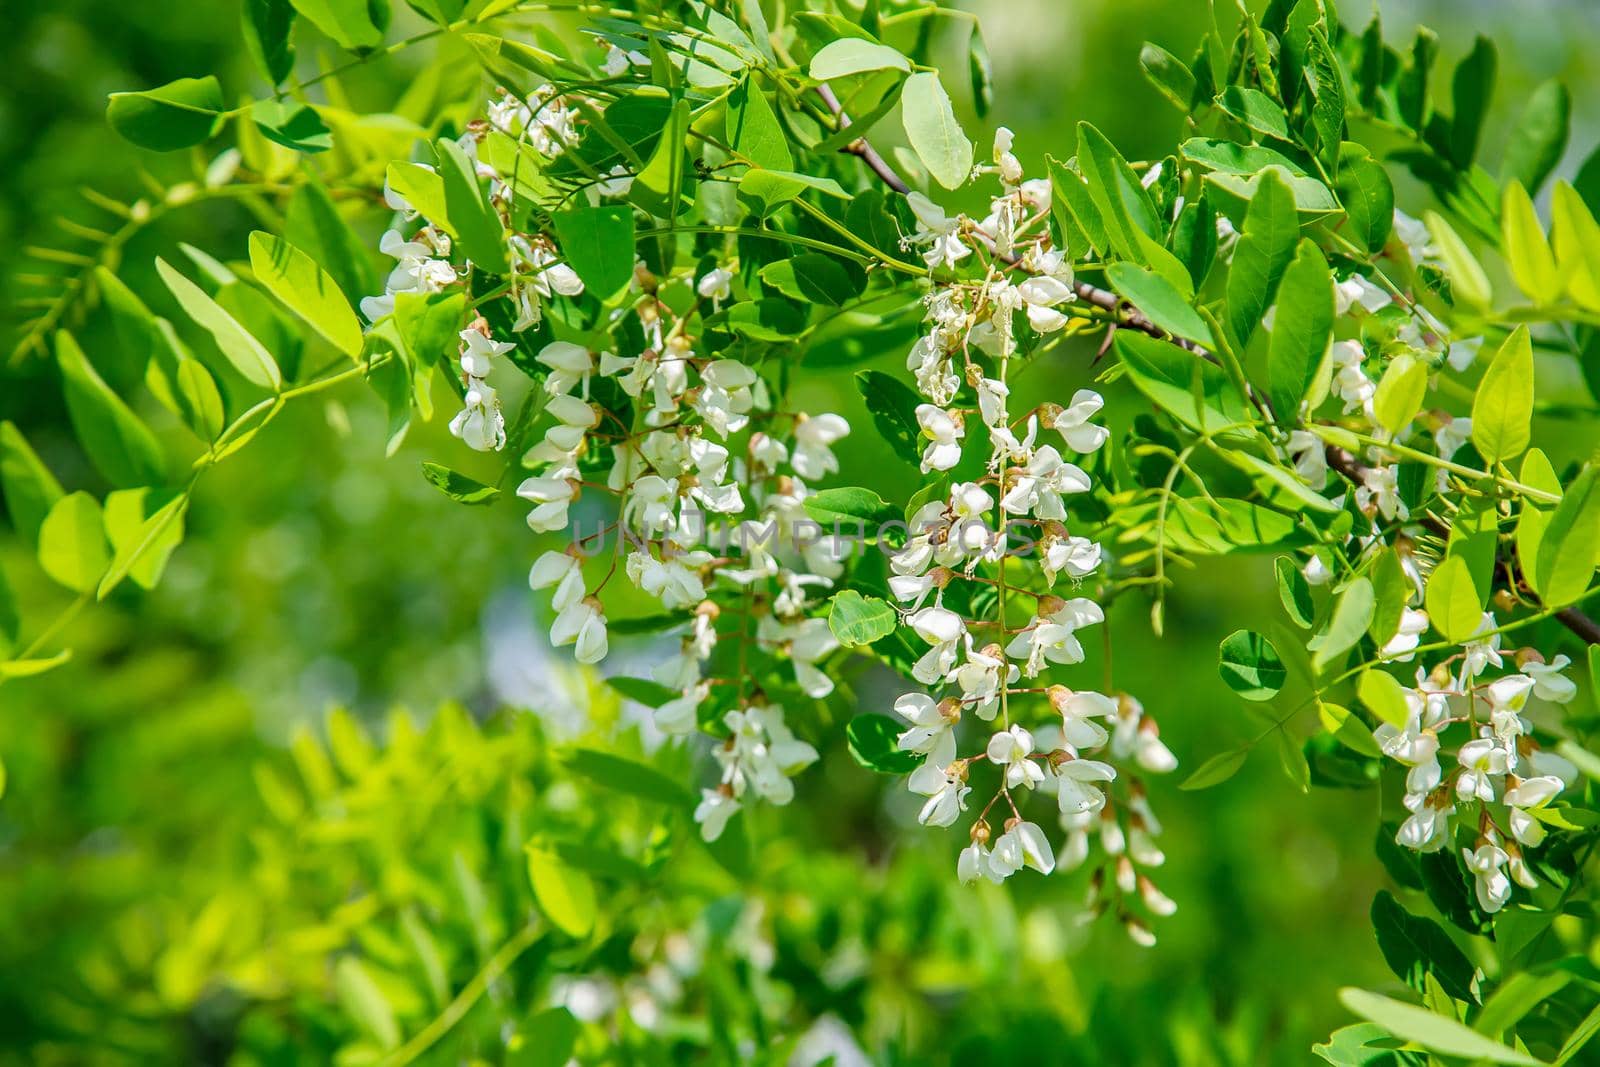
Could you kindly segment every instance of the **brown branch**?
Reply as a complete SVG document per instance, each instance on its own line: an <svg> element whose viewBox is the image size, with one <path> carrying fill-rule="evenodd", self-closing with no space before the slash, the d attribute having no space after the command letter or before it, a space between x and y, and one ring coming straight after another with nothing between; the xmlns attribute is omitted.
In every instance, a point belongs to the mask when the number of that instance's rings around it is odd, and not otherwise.
<svg viewBox="0 0 1600 1067"><path fill-rule="evenodd" d="M905 195L911 191L910 187L864 137L859 137L843 147L841 151L861 158L885 184L897 192ZM837 120L841 131L852 124L850 117L844 111L841 103L829 85L820 83L815 90Z"/></svg>
<svg viewBox="0 0 1600 1067"><path fill-rule="evenodd" d="M1600 624L1575 607L1570 606L1554 612L1553 617L1587 644L1600 645ZM1361 484L1369 468L1349 451L1334 445L1328 445L1325 450L1328 466L1353 484ZM1448 539L1450 527L1436 516L1428 513L1419 520L1423 526L1438 537ZM1509 580L1514 584L1526 587L1510 561L1502 561Z"/></svg>

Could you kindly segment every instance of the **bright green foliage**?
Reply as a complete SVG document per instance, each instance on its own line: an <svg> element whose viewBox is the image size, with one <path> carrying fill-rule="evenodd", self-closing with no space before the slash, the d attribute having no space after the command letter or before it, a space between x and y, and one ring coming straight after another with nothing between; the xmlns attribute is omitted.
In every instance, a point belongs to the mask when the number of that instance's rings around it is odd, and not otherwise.
<svg viewBox="0 0 1600 1067"><path fill-rule="evenodd" d="M1331 0L1213 6L1195 42L1144 45L1136 59L1170 113L1137 132L1069 117L1048 139L1000 131L988 50L972 14L908 0L570 5L497 0L245 0L227 73L110 95L108 127L155 162L138 199L92 199L112 231L74 223L90 252L32 249L64 272L19 335L1 430L0 685L11 694L196 688L175 741L131 729L54 785L109 781L81 821L95 829L139 804L178 873L137 869L144 896L100 902L91 936L31 950L56 968L17 996L21 1056L38 1061L423 1063L794 1062L836 1024L865 1061L1271 1062L1303 1058L1305 1033L1343 1025L1311 1051L1329 1064L1582 1063L1595 1033L1596 564L1600 562L1600 155L1563 167L1577 95L1553 79L1518 101L1495 89L1511 49L1345 23ZM1299 884L1370 885L1382 873L1364 953L1315 960L1294 998L1193 931L1337 920L1272 910ZM850 551L687 547L636 526L706 517L845 538ZM1 821L57 801L36 769L79 742L67 732L0 753ZM3 889L27 943L53 888L31 856L52 827L2 825L0 840L42 888ZM1099 968L1066 923L1079 910L1156 947L1153 965ZM1166 951L1224 975L1228 1012L1154 996ZM1271 883L1231 913L1181 900L1171 941L1165 887L1252 879ZM138 771L167 746L217 781L171 788L178 814L143 811L170 783ZM338 634L385 631L380 684L342 676ZM50 859L97 886L103 841L73 826ZM1234 794L1282 822L1266 841L1212 815ZM317 570L339 580L273 612L250 599ZM280 651L258 627L269 616L308 617L309 640ZM442 688L484 698L424 716L373 713L392 699L427 708ZM354 464L410 451L379 533L385 476ZM508 675L532 677L529 713L495 711ZM501 646L491 680L469 654L480 628ZM296 727L240 707L241 696L294 710ZM348 526L366 535L325 557L319 534ZM496 598L531 570L535 606ZM955 840L913 838L913 822L957 826ZM1164 860L1152 804L1177 827ZM360 704L322 714L331 691Z"/></svg>

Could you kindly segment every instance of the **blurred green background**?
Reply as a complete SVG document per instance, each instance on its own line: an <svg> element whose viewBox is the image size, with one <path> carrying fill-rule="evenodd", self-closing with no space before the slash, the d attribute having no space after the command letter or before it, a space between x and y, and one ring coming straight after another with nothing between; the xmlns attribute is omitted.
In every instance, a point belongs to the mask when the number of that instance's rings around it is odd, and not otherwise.
<svg viewBox="0 0 1600 1067"><path fill-rule="evenodd" d="M397 705L424 720L445 700L486 718L506 705L556 739L612 734L618 710L548 648L524 575L540 550L514 501L488 509L459 508L421 480L418 461L439 458L474 474L472 459L435 423L383 458L384 415L377 397L357 386L291 412L203 484L189 518L190 534L155 593L124 589L73 623L74 660L59 671L0 687L0 749L10 778L0 808L0 1061L78 1063L97 1042L106 955L118 955L131 917L197 912L246 867L262 806L253 767L282 761L292 731L339 703L372 724ZM804 993L802 1014L838 1016L867 1044L899 1029L931 1058L1029 1053L1050 1041L1063 1062L1291 1063L1346 1020L1331 995L1339 985L1389 982L1366 915L1383 873L1372 853L1379 815L1376 789L1293 789L1265 747L1226 787L1189 795L1157 782L1152 799L1167 826L1164 890L1180 904L1153 951L1134 948L1114 925L1074 926L1085 878L1018 879L1001 892L953 889L956 838L916 830L909 798L858 770L836 740L800 782L797 804L761 815L774 843L749 894L772 923L774 982ZM141 167L174 167L117 141L101 120L106 92L214 70L230 88L254 84L238 35L238 3L171 5L71 1L12 9L0 48L0 223L15 249L62 241L54 218L93 219L76 187L136 197ZM1181 122L1138 74L1137 51L1147 37L1187 57L1209 17L1201 0L978 0L997 79L995 119L1015 129L1021 158L1037 174L1045 152L1068 155L1073 124L1090 118L1133 158L1169 150ZM1266 559L1220 561L1183 577L1169 605L1165 639L1151 636L1146 605L1129 599L1112 614L1116 684L1139 695L1187 768L1261 731L1215 676L1216 640L1277 610ZM1535 83L1560 73L1576 100L1569 174L1600 132L1600 9L1588 0L1518 4L1401 0L1382 5L1390 40L1408 39L1419 19L1435 27L1451 60L1483 32L1500 44L1501 94L1488 142ZM29 353L1 379L0 417L16 421L68 488L101 488L70 443L51 362ZM188 209L129 243L124 276L150 299L149 262L187 241L237 259L254 220L234 204ZM808 385L813 410L838 409L857 426L840 484L885 485L907 475L870 434L847 373ZM131 1060L223 1060L227 1028L194 1005L179 1026L193 1041L121 1047ZM962 980L938 972L931 946L906 941L896 924L920 909L936 936L972 947ZM0 563L27 605L64 605L9 533L0 539ZM387 108L407 84L404 60L361 69L346 85L362 106ZM1058 354L1030 386L1063 397L1092 376L1085 350ZM642 673L652 650L619 642L613 669ZM886 705L892 686L869 676L856 686L863 707ZM27 293L7 275L0 303L19 312ZM94 315L81 333L87 348L110 342ZM795 916L839 913L826 930ZM1366 20L1363 6L1347 2L1346 23Z"/></svg>

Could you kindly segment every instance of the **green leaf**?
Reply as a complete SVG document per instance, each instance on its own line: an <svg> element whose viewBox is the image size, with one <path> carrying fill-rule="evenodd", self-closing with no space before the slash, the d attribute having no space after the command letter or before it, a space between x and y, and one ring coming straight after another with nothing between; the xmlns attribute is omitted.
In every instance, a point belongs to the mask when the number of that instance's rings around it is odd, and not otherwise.
<svg viewBox="0 0 1600 1067"><path fill-rule="evenodd" d="M189 499L187 494L156 494L145 488L114 491L106 497L104 509L104 526L115 554L108 570L96 589L96 599L102 599L126 577L130 577L144 589L156 586L171 554L183 539L183 518Z"/></svg>
<svg viewBox="0 0 1600 1067"><path fill-rule="evenodd" d="M1310 628L1314 619L1314 604L1309 584L1292 558L1281 555L1273 562L1280 601L1292 621L1301 628Z"/></svg>
<svg viewBox="0 0 1600 1067"><path fill-rule="evenodd" d="M1299 225L1292 192L1277 171L1269 171L1262 176L1250 201L1227 281L1228 326L1241 347L1246 346L1275 297L1280 280L1295 256L1299 240Z"/></svg>
<svg viewBox="0 0 1600 1067"><path fill-rule="evenodd" d="M38 555L42 568L49 577L75 592L88 593L94 589L110 563L100 505L90 494L79 491L58 499L40 527Z"/></svg>
<svg viewBox="0 0 1600 1067"><path fill-rule="evenodd" d="M1356 1015L1382 1026L1393 1035L1438 1053L1523 1067L1541 1067L1541 1061L1501 1044L1471 1030L1456 1020L1437 1015L1425 1009L1355 988L1346 987L1339 992L1340 1002Z"/></svg>
<svg viewBox="0 0 1600 1067"><path fill-rule="evenodd" d="M886 45L856 37L843 37L827 44L812 57L808 72L811 78L820 81L876 70L891 70L910 71L910 61L900 52Z"/></svg>
<svg viewBox="0 0 1600 1067"><path fill-rule="evenodd" d="M1380 650L1397 632L1414 587L1406 573L1398 553L1392 548L1386 548L1378 554L1367 572L1374 586L1375 607L1367 632Z"/></svg>
<svg viewBox="0 0 1600 1067"><path fill-rule="evenodd" d="M1559 163L1568 145L1571 105L1570 92L1560 81L1550 79L1536 88L1509 135L1502 159L1502 177L1520 182L1526 189L1536 193Z"/></svg>
<svg viewBox="0 0 1600 1067"><path fill-rule="evenodd" d="M1326 34L1318 27L1313 27L1307 41L1308 50L1304 70L1305 81L1311 96L1311 122L1319 143L1319 157L1326 165L1336 162L1344 130L1345 106L1341 68Z"/></svg>
<svg viewBox="0 0 1600 1067"><path fill-rule="evenodd" d="M425 218L443 227L449 227L444 190L443 180L437 171L415 163L396 161L389 164L386 173L386 182L391 189L402 197Z"/></svg>
<svg viewBox="0 0 1600 1067"><path fill-rule="evenodd" d="M21 620L16 600L15 593L5 575L4 569L0 567L0 660L4 660L15 648L20 632Z"/></svg>
<svg viewBox="0 0 1600 1067"><path fill-rule="evenodd" d="M1591 310L1600 309L1600 226L1590 208L1572 185L1564 181L1557 181L1553 191L1551 235L1557 262L1566 281L1568 294L1584 307Z"/></svg>
<svg viewBox="0 0 1600 1067"><path fill-rule="evenodd" d="M1516 285L1538 306L1547 306L1559 300L1564 285L1550 246L1531 199L1520 182L1513 180L1506 187L1503 195L1501 215L1502 231L1502 248Z"/></svg>
<svg viewBox="0 0 1600 1067"><path fill-rule="evenodd" d="M909 143L932 177L947 189L957 189L967 181L973 166L973 147L957 120L949 97L936 72L922 71L907 77L901 96L902 120Z"/></svg>
<svg viewBox="0 0 1600 1067"><path fill-rule="evenodd" d="M1278 291L1268 359L1269 398L1279 419L1295 420L1304 399L1325 359L1332 337L1335 305L1332 275L1322 254L1313 241L1301 240L1298 252L1284 273Z"/></svg>
<svg viewBox="0 0 1600 1067"><path fill-rule="evenodd" d="M629 194L630 201L656 217L673 218L682 213L692 195L692 188L686 193L688 159L686 152L686 140L690 126L691 108L688 100L679 98L672 106L649 158L642 169L638 171Z"/></svg>
<svg viewBox="0 0 1600 1067"><path fill-rule="evenodd" d="M1227 88L1217 102L1225 112L1252 130L1283 141L1292 140L1283 108L1275 100L1258 90L1234 85Z"/></svg>
<svg viewBox="0 0 1600 1067"><path fill-rule="evenodd" d="M1241 629L1235 631L1222 641L1219 647L1219 672L1225 684L1244 699L1257 702L1269 700L1279 692L1287 678L1287 671L1275 647L1265 636L1255 632Z"/></svg>
<svg viewBox="0 0 1600 1067"><path fill-rule="evenodd" d="M1496 73L1497 55L1492 41L1481 35L1476 37L1472 51L1457 65L1452 78L1453 111L1450 122L1450 155L1457 166L1464 169L1470 167L1476 155L1484 119L1488 110Z"/></svg>
<svg viewBox="0 0 1600 1067"><path fill-rule="evenodd" d="M1360 675L1357 686L1357 695L1361 702L1381 720L1403 730L1409 720L1409 710L1404 690L1400 682L1387 672L1374 668L1369 668Z"/></svg>
<svg viewBox="0 0 1600 1067"><path fill-rule="evenodd" d="M1110 248L1105 222L1083 178L1050 155L1046 156L1053 189L1052 210L1065 239L1068 250L1076 257L1103 256Z"/></svg>
<svg viewBox="0 0 1600 1067"><path fill-rule="evenodd" d="M611 790L652 802L684 809L693 808L695 801L694 794L682 784L648 764L597 749L576 748L567 757L567 767L575 773ZM632 698L633 694L622 683L643 681L639 679L615 677L606 680L617 690ZM678 694L668 689L669 697L676 698Z"/></svg>
<svg viewBox="0 0 1600 1067"><path fill-rule="evenodd" d="M388 7L384 0L373 3L368 0L291 0L294 7L320 30L346 50L363 52L382 44L387 17L374 18L374 12L387 13Z"/></svg>
<svg viewBox="0 0 1600 1067"><path fill-rule="evenodd" d="M156 265L159 275L187 314L212 336L221 352L246 380L257 386L276 392L282 388L282 379L277 365L268 351L231 315L197 285L157 256Z"/></svg>
<svg viewBox="0 0 1600 1067"><path fill-rule="evenodd" d="M257 280L284 304L338 350L355 359L361 355L364 339L359 321L331 275L321 269L309 255L280 238L261 231L255 231L249 237L249 251L252 269Z"/></svg>
<svg viewBox="0 0 1600 1067"><path fill-rule="evenodd" d="M1421 408L1426 394L1429 372L1428 365L1407 350L1394 357L1380 380L1373 399L1373 410L1376 422L1391 435L1395 435L1413 419Z"/></svg>
<svg viewBox="0 0 1600 1067"><path fill-rule="evenodd" d="M762 282L792 299L828 307L842 307L859 295L857 280L834 258L821 253L803 253L792 258L770 263L760 269Z"/></svg>
<svg viewBox="0 0 1600 1067"><path fill-rule="evenodd" d="M924 441L914 412L922 400L900 378L882 371L869 370L858 372L855 377L856 383L882 439L888 443L899 457L914 465L919 465Z"/></svg>
<svg viewBox="0 0 1600 1067"><path fill-rule="evenodd" d="M1375 895L1370 912L1379 947L1390 969L1417 992L1426 991L1425 975L1431 974L1451 998L1472 1003L1476 998L1473 990L1474 966L1437 923L1410 913L1385 889Z"/></svg>
<svg viewBox="0 0 1600 1067"><path fill-rule="evenodd" d="M1078 163L1083 170L1089 196L1105 226L1107 242L1119 258L1149 266L1140 235L1159 241L1163 236L1162 228L1149 194L1126 161L1106 137L1091 124L1085 122L1078 125Z"/></svg>
<svg viewBox="0 0 1600 1067"><path fill-rule="evenodd" d="M1116 262L1107 267L1106 275L1114 289L1133 304L1157 325L1170 334L1210 347L1215 343L1205 322L1183 294L1164 278L1144 268L1128 262Z"/></svg>
<svg viewBox="0 0 1600 1067"><path fill-rule="evenodd" d="M1395 1058L1390 1050L1381 1044L1374 1046L1370 1042L1392 1041L1386 1031L1372 1023L1359 1023L1335 1030L1327 1042L1312 1046L1312 1053L1336 1067L1395 1067Z"/></svg>
<svg viewBox="0 0 1600 1067"><path fill-rule="evenodd" d="M157 484L164 480L165 461L160 444L148 428L99 376L71 335L63 331L56 334L56 352L69 414L78 439L96 467L113 484L123 487Z"/></svg>
<svg viewBox="0 0 1600 1067"><path fill-rule="evenodd" d="M1473 1029L1497 1040L1502 1033L1513 1028L1532 1010L1561 991L1575 977L1570 972L1558 970L1543 974L1524 972L1511 975L1504 979L1485 1003L1482 1011L1473 1022ZM1497 929L1497 944L1501 941Z"/></svg>
<svg viewBox="0 0 1600 1067"><path fill-rule="evenodd" d="M1428 211L1424 216L1427 227L1439 249L1445 272L1451 283L1452 292L1457 301L1482 312L1488 308L1492 298L1492 288L1481 264L1449 222L1436 212Z"/></svg>
<svg viewBox="0 0 1600 1067"><path fill-rule="evenodd" d="M1154 43L1146 42L1142 47L1139 58L1141 66L1152 85L1181 111L1187 114L1195 94L1196 80L1191 70L1174 55Z"/></svg>
<svg viewBox="0 0 1600 1067"><path fill-rule="evenodd" d="M1223 783L1232 777L1241 769L1249 754L1249 747L1245 746L1224 752L1214 756L1206 761L1179 786L1180 790L1191 791L1202 790Z"/></svg>
<svg viewBox="0 0 1600 1067"><path fill-rule="evenodd" d="M1539 503L1524 497L1520 502L1514 536L1517 555L1523 576L1537 592L1537 558L1550 517L1556 505ZM1535 448L1525 454L1517 479L1524 485L1550 493L1559 498L1564 490L1552 465L1542 450Z"/></svg>
<svg viewBox="0 0 1600 1067"><path fill-rule="evenodd" d="M52 656L0 661L0 678L18 678L36 676L63 665L71 659L72 654L70 649L64 649Z"/></svg>
<svg viewBox="0 0 1600 1067"><path fill-rule="evenodd" d="M1539 548L1536 573L1536 588L1546 607L1559 607L1576 601L1587 591L1600 553L1600 468L1587 466L1567 491L1551 516Z"/></svg>
<svg viewBox="0 0 1600 1067"><path fill-rule="evenodd" d="M1468 640L1481 623L1484 596L1475 586L1466 560L1460 556L1448 556L1435 567L1427 582L1425 602L1430 622L1448 641L1458 643Z"/></svg>
<svg viewBox="0 0 1600 1067"><path fill-rule="evenodd" d="M1313 654L1313 666L1318 671L1356 645L1368 629L1375 603L1375 594L1371 581L1364 577L1357 577L1344 587L1335 601L1333 612L1324 628L1306 645Z"/></svg>
<svg viewBox="0 0 1600 1067"><path fill-rule="evenodd" d="M1530 443L1535 386L1531 337L1527 325L1519 325L1502 345L1479 383L1472 405L1471 440L1490 469L1523 453Z"/></svg>
<svg viewBox="0 0 1600 1067"><path fill-rule="evenodd" d="M1373 159L1365 147L1349 142L1341 144L1335 190L1347 216L1349 229L1367 251L1375 254L1382 251L1392 230L1394 206L1393 186L1385 168Z"/></svg>
<svg viewBox="0 0 1600 1067"><path fill-rule="evenodd" d="M832 179L811 176L799 173L771 170L751 169L738 182L737 197L752 213L764 218L808 190L812 190L841 199L849 199L850 195Z"/></svg>
<svg viewBox="0 0 1600 1067"><path fill-rule="evenodd" d="M126 382L144 376L151 356L157 348L158 327L156 318L139 298L111 271L101 264L93 270L94 287L99 293L105 309L110 316L117 343L109 354L113 361L105 368L114 380Z"/></svg>
<svg viewBox="0 0 1600 1067"><path fill-rule="evenodd" d="M1361 756L1379 758L1383 755L1372 734L1361 720L1346 708L1340 705L1318 700L1317 707L1319 720L1322 727L1342 745Z"/></svg>
<svg viewBox="0 0 1600 1067"><path fill-rule="evenodd" d="M1310 792L1310 767L1302 743L1286 729L1278 729L1275 734L1280 764L1290 782L1302 793Z"/></svg>
<svg viewBox="0 0 1600 1067"><path fill-rule="evenodd" d="M1560 1067L1573 1061L1574 1057L1600 1032L1600 1004L1591 1010L1571 1033L1563 1044L1554 1063L1555 1067Z"/></svg>
<svg viewBox="0 0 1600 1067"><path fill-rule="evenodd" d="M519 1029L520 1044L507 1052L506 1067L560 1067L569 1062L581 1032L581 1025L566 1007L551 1007L533 1014Z"/></svg>
<svg viewBox="0 0 1600 1067"><path fill-rule="evenodd" d="M910 773L920 765L922 759L918 754L898 749L897 739L904 727L889 716L878 714L863 714L851 719L845 727L849 751L857 763L865 768L885 773L899 775Z"/></svg>
<svg viewBox="0 0 1600 1067"><path fill-rule="evenodd" d="M876 493L867 489L855 487L841 487L821 490L806 497L804 504L805 510L812 520L829 528L835 523L847 525L865 524L870 527L897 519L899 514Z"/></svg>
<svg viewBox="0 0 1600 1067"><path fill-rule="evenodd" d="M334 984L336 995L345 1013L383 1049L392 1049L400 1044L401 1034L392 1006L363 963L354 955L340 956L334 968Z"/></svg>
<svg viewBox="0 0 1600 1067"><path fill-rule="evenodd" d="M458 290L454 292L430 293L396 293L394 316L396 331L407 354L420 368L448 362L459 344L459 333L466 305L466 294Z"/></svg>
<svg viewBox="0 0 1600 1067"><path fill-rule="evenodd" d="M499 274L505 273L507 266L503 227L499 217L489 203L477 177L475 166L456 141L445 138L436 142L448 223L462 250L477 267Z"/></svg>
<svg viewBox="0 0 1600 1067"><path fill-rule="evenodd" d="M647 679L624 676L612 676L605 679L607 685L625 698L652 708L657 708L681 695L678 691Z"/></svg>
<svg viewBox="0 0 1600 1067"><path fill-rule="evenodd" d="M461 504L476 505L491 503L500 496L500 489L484 484L436 463L424 461L422 467L424 477L449 498Z"/></svg>
<svg viewBox="0 0 1600 1067"><path fill-rule="evenodd" d="M1251 421L1243 399L1222 369L1190 352L1164 341L1131 331L1121 330L1115 334L1112 345L1136 386L1158 405L1188 426L1203 432L1214 432L1228 426Z"/></svg>
<svg viewBox="0 0 1600 1067"><path fill-rule="evenodd" d="M292 150L313 155L333 148L332 134L316 110L310 106L293 102L268 99L256 102L250 109L250 117L264 136L274 142Z"/></svg>
<svg viewBox="0 0 1600 1067"><path fill-rule="evenodd" d="M794 171L794 159L785 134L771 105L751 76L746 76L728 97L725 125L727 140L734 150L757 167L783 171Z"/></svg>
<svg viewBox="0 0 1600 1067"><path fill-rule="evenodd" d="M282 82L294 68L294 49L290 41L295 12L289 0L245 0L241 14L241 28L247 50L252 60L271 85L275 86Z"/></svg>
<svg viewBox="0 0 1600 1067"><path fill-rule="evenodd" d="M0 487L4 493L7 514L13 527L24 542L33 547L37 546L41 526L51 509L63 495L62 487L12 422L0 422Z"/></svg>
<svg viewBox="0 0 1600 1067"><path fill-rule="evenodd" d="M889 603L876 597L864 597L858 591L846 589L831 597L828 623L831 631L841 644L850 647L869 645L893 632L898 624L898 614Z"/></svg>
<svg viewBox="0 0 1600 1067"><path fill-rule="evenodd" d="M172 377L176 403L181 417L200 439L207 442L215 441L223 429L225 414L222 398L211 372L183 348L170 324L161 319L157 325L163 344L177 355Z"/></svg>
<svg viewBox="0 0 1600 1067"><path fill-rule="evenodd" d="M372 266L372 250L353 230L322 183L309 175L298 187L290 199L285 213L284 238L307 254L333 277L348 300L355 304L363 297L378 291L381 285Z"/></svg>
<svg viewBox="0 0 1600 1067"><path fill-rule="evenodd" d="M593 928L597 909L594 886L587 874L569 867L551 850L530 844L526 848L530 881L539 907L553 925L573 938L585 938Z"/></svg>
<svg viewBox="0 0 1600 1067"><path fill-rule="evenodd" d="M209 75L200 79L180 78L153 90L110 93L106 118L121 136L138 146L158 151L171 151L199 144L211 137L220 123L224 106L220 85L215 77Z"/></svg>
<svg viewBox="0 0 1600 1067"><path fill-rule="evenodd" d="M608 205L594 208L581 208L555 213L552 217L562 255L583 282L590 293L605 302L626 286L633 276L635 228L634 211L626 205Z"/></svg>

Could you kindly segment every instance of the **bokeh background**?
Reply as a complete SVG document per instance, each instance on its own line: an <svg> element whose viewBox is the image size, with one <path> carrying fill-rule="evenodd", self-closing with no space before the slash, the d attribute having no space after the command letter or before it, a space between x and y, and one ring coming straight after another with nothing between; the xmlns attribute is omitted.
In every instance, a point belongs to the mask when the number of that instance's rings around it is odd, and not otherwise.
<svg viewBox="0 0 1600 1067"><path fill-rule="evenodd" d="M279 759L294 730L338 704L373 722L398 705L425 719L442 701L457 701L482 718L508 707L559 739L627 729L638 710L616 707L550 649L524 577L539 550L514 501L489 509L459 508L421 480L418 461L439 458L473 474L473 459L437 426L420 428L387 460L381 401L358 386L290 413L202 485L189 518L190 533L156 592L123 589L72 624L73 662L53 673L0 687L0 746L9 778L0 808L0 1062L74 1061L61 1043L95 1022L82 1014L95 969L131 914L166 908L198 910L241 864L262 805L252 767ZM884 909L935 907L940 927L973 942L969 996L943 995L952 976L928 972L926 946L857 944L854 966L883 986L846 981L813 1009L894 1027L902 1017L881 990L898 985L927 992L918 1024L951 1057L1053 1042L1064 1062L1290 1063L1346 1020L1332 995L1337 986L1389 981L1366 915L1383 875L1372 848L1379 817L1376 788L1295 790L1265 746L1225 787L1192 794L1160 782L1152 798L1167 824L1165 890L1180 903L1153 950L1134 948L1114 925L1076 927L1083 878L1019 879L1003 893L947 893L959 841L916 830L908 799L858 771L837 743L799 783L799 801L765 825L795 843L771 863L770 902L862 892ZM120 143L102 122L105 93L214 70L229 87L254 84L238 35L238 0L181 5L66 0L8 10L0 57L0 227L11 251L61 240L53 219L87 217L79 185L136 197L142 168L172 166ZM1070 155L1073 124L1091 119L1133 158L1168 151L1181 121L1141 79L1136 56L1146 38L1187 57L1210 17L1202 0L973 0L985 26L997 80L995 118L1015 129L1021 158L1037 171L1046 151ZM1127 600L1112 615L1116 684L1138 693L1187 767L1261 732L1215 675L1216 640L1277 611L1267 558L1219 560L1184 576L1169 604L1165 638L1151 636L1146 604ZM1559 73L1574 91L1574 137L1562 173L1570 173L1600 135L1600 8L1590 0L1386 0L1383 20L1391 41L1408 40L1418 20L1434 26L1451 61L1481 32L1500 45L1501 87L1486 141L1492 145L1532 86ZM20 426L68 488L100 486L70 444L51 362L30 354L0 376L0 416ZM241 257L252 217L226 204L190 209L128 244L124 277L156 303L148 264L188 240L225 257ZM845 452L841 484L891 486L908 473L861 434ZM360 70L346 84L360 106L388 108L407 84L405 59ZM60 603L9 532L0 533L0 562L25 604ZM833 408L869 430L847 374L809 385L815 409ZM1037 372L1059 397L1092 377L1085 352L1065 352ZM621 644L613 669L637 671L652 649ZM867 677L856 686L863 706L888 699L891 690ZM0 306L20 312L21 289L0 280ZM107 337L93 316L82 333L88 350ZM1364 5L1346 2L1346 22L1365 21Z"/></svg>

